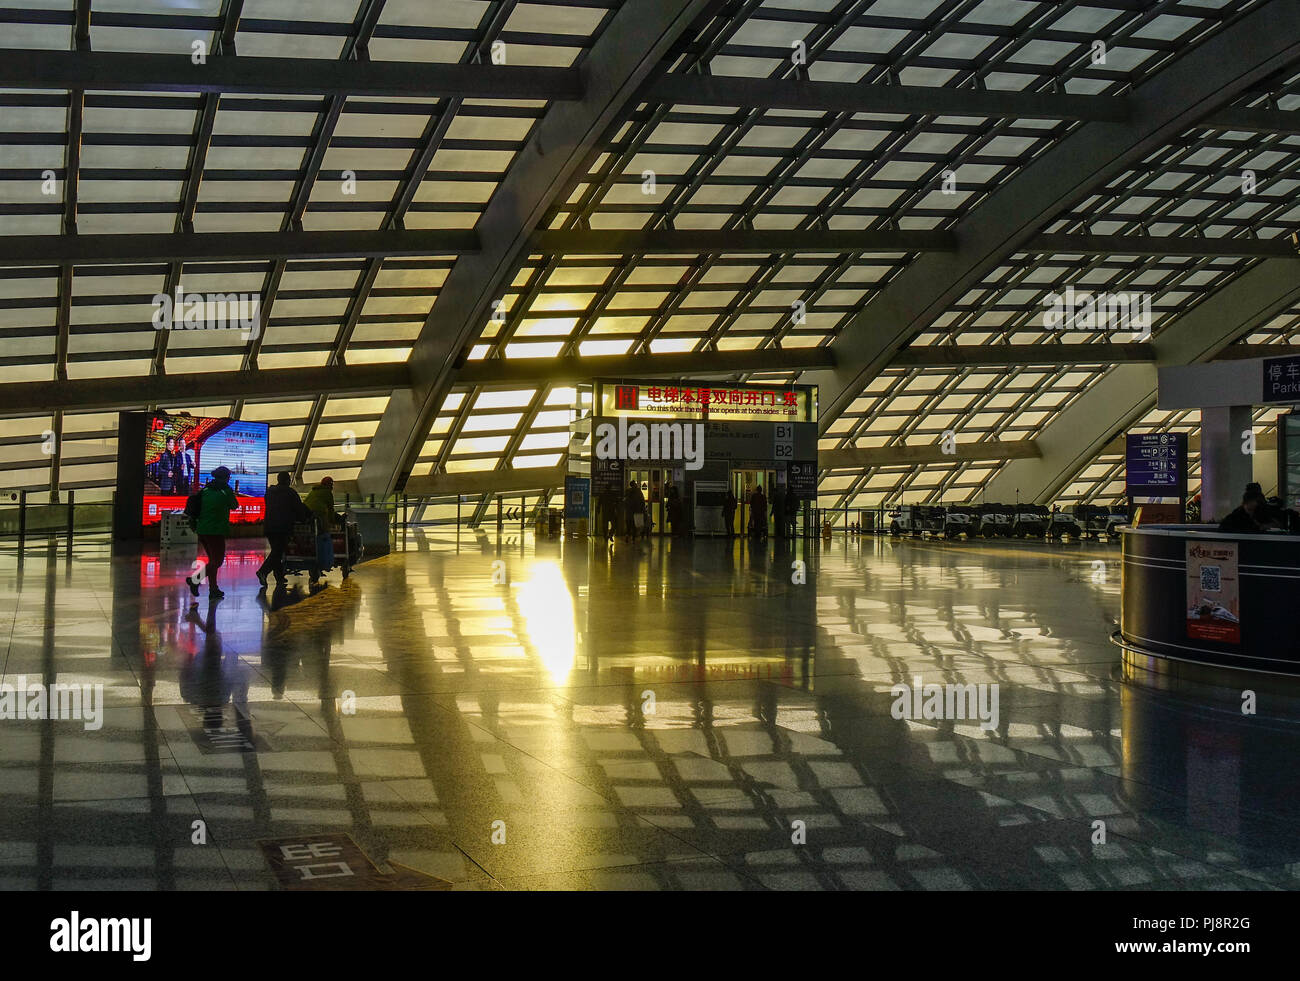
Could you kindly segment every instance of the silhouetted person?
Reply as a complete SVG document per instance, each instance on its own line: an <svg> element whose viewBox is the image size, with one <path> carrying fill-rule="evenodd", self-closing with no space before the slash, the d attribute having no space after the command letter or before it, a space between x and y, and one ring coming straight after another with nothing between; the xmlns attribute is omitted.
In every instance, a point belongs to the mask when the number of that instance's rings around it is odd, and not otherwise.
<svg viewBox="0 0 1300 981"><path fill-rule="evenodd" d="M601 532L606 541L613 541L618 530L618 518L620 509L622 505L618 488L614 484L609 484L600 495L599 504Z"/></svg>
<svg viewBox="0 0 1300 981"><path fill-rule="evenodd" d="M645 498L636 481L631 480L624 497L626 531L625 538L629 541L634 541L639 537L645 525Z"/></svg>
<svg viewBox="0 0 1300 981"><path fill-rule="evenodd" d="M225 593L218 588L218 571L224 563L227 536L230 528L230 512L239 508L239 503L236 495L229 485L231 470L221 465L213 471L210 482L200 493L200 513L195 525L195 530L208 558L205 574L209 585L209 596L220 599ZM187 575L186 582L193 597L199 597L199 583Z"/></svg>
<svg viewBox="0 0 1300 981"><path fill-rule="evenodd" d="M1227 515L1221 522L1218 530L1225 533L1242 534L1252 534L1264 531L1271 525L1267 521L1267 503L1261 494L1255 494L1248 491L1243 497L1242 505Z"/></svg>
<svg viewBox="0 0 1300 981"><path fill-rule="evenodd" d="M767 499L761 485L755 489L750 501L751 511L751 524L752 534L761 541L767 539Z"/></svg>
<svg viewBox="0 0 1300 981"><path fill-rule="evenodd" d="M284 584L287 579L284 569L284 554L293 533L295 523L311 521L312 512L307 508L291 485L291 475L285 471L278 475L276 485L267 489L265 501L264 532L271 550L255 574L263 590L267 587L268 575L273 573L278 583Z"/></svg>
<svg viewBox="0 0 1300 981"><path fill-rule="evenodd" d="M309 493L304 504L315 515L317 523L316 536L316 544L318 572L326 572L334 565L334 554L332 540L332 529L337 522L333 492L333 478L326 475ZM318 581L320 575L313 575L310 580L313 585Z"/></svg>
<svg viewBox="0 0 1300 981"><path fill-rule="evenodd" d="M785 535L785 489L778 483L773 490L771 502L775 533L776 539L783 539Z"/></svg>
<svg viewBox="0 0 1300 981"><path fill-rule="evenodd" d="M1300 512L1285 507L1280 497L1273 496L1267 500L1271 512L1280 528L1289 534L1300 534Z"/></svg>
<svg viewBox="0 0 1300 981"><path fill-rule="evenodd" d="M680 537L683 530L683 501L679 490L676 484L671 484L668 489L666 502L667 514L667 519L670 525L672 537Z"/></svg>
<svg viewBox="0 0 1300 981"><path fill-rule="evenodd" d="M726 533L728 539L734 537L734 527L735 515L738 503L737 498L729 485L723 500L723 516Z"/></svg>

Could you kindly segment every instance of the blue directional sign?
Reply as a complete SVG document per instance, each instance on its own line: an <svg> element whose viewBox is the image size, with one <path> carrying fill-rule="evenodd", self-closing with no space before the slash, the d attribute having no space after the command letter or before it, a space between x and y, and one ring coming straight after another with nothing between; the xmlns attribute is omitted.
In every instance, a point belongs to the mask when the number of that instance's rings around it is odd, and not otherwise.
<svg viewBox="0 0 1300 981"><path fill-rule="evenodd" d="M1156 497L1185 498L1187 483L1187 433L1132 433L1127 435L1126 448L1126 494L1130 497Z"/></svg>
<svg viewBox="0 0 1300 981"><path fill-rule="evenodd" d="M1263 402L1281 402L1300 403L1300 355L1292 355L1284 357L1266 358L1263 362Z"/></svg>

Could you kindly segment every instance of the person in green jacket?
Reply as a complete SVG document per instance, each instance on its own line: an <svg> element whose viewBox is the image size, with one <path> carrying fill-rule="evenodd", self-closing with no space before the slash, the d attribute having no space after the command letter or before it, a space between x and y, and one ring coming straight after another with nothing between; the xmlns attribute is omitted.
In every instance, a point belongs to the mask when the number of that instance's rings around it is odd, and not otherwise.
<svg viewBox="0 0 1300 981"><path fill-rule="evenodd" d="M194 528L208 558L205 575L209 585L209 598L221 599L225 594L218 586L218 571L224 563L226 548L226 538L229 532L231 511L238 509L240 505L237 497L229 485L231 470L221 465L213 471L209 482L200 493L201 510ZM199 596L199 581L188 575L185 580L193 597Z"/></svg>
<svg viewBox="0 0 1300 981"><path fill-rule="evenodd" d="M317 517L317 536L316 543L318 563L321 571L327 571L334 565L334 557L332 541L332 528L338 522L334 508L333 485L332 477L326 475L308 494L304 501L305 506ZM313 576L310 581L313 585L317 582L317 577Z"/></svg>

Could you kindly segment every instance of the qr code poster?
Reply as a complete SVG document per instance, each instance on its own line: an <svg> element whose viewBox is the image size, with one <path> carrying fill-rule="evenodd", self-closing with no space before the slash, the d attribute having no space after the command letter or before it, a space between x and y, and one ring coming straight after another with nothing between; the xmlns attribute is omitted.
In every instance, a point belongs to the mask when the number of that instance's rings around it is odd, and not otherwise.
<svg viewBox="0 0 1300 981"><path fill-rule="evenodd" d="M1188 541L1186 546L1187 592L1187 634L1188 638L1240 644L1240 608L1239 604L1237 542Z"/></svg>

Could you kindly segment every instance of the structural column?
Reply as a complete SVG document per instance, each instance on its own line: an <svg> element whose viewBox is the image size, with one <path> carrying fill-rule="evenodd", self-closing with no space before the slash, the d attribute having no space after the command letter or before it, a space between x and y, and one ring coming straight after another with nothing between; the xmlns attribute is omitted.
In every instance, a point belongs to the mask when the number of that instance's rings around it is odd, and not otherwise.
<svg viewBox="0 0 1300 981"><path fill-rule="evenodd" d="M1201 408L1201 490L1202 522L1218 522L1238 506L1246 484L1253 480L1253 457L1242 449L1252 425L1252 412L1250 406L1217 406Z"/></svg>

